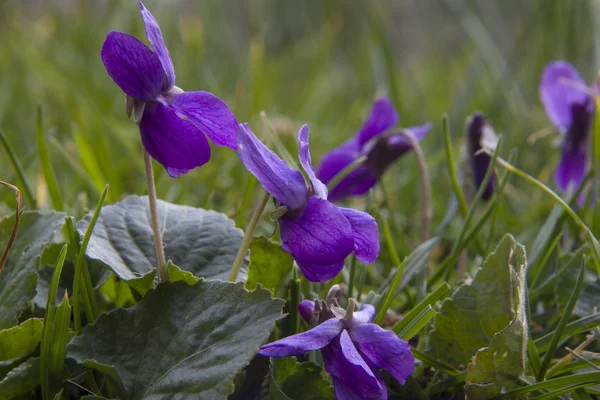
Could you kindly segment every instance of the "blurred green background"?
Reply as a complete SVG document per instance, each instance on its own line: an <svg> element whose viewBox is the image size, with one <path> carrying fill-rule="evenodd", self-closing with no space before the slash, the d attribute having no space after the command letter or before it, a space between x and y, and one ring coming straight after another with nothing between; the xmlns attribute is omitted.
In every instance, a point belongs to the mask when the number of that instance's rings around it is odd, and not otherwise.
<svg viewBox="0 0 600 400"><path fill-rule="evenodd" d="M558 135L550 126L538 98L538 81L544 66L553 59L564 59L574 63L588 82L595 80L599 55L599 2L582 0L484 0L478 1L456 0L290 0L166 1L149 0L144 3L158 21L174 61L178 85L185 90L207 90L226 100L240 122L248 121L259 137L267 137L259 112L264 109L292 156L297 153L295 134L304 122L311 128L311 149L315 162L332 147L346 140L359 129L376 97L389 94L397 106L403 127L433 121L434 128L422 143L430 171L433 192L434 230L445 214L451 192L440 120L444 112L450 117L456 157L460 156L466 116L481 109L506 141L501 154L506 158L511 148L518 148L517 165L553 187L552 173L559 156L554 144ZM4 1L0 4L0 125L21 161L43 209L50 207L36 148L35 125L37 104L43 105L46 138L67 211L79 217L86 208L94 207L104 184L110 183L109 202L114 202L128 194L145 194L142 147L136 125L126 117L123 93L108 76L98 54L108 30L121 30L146 41L137 1ZM155 163L158 197L182 204L214 208L244 222L250 214L237 215L252 177L230 149L214 147L211 162L174 181ZM408 248L418 241L419 205L418 175L414 155L408 154L393 166L384 179L389 202ZM513 178L507 187L496 229L498 238L508 231L525 239L535 232L553 204L543 193ZM3 149L0 153L0 180L16 183L15 175ZM8 214L14 206L14 195L4 188L0 193L0 214Z"/></svg>

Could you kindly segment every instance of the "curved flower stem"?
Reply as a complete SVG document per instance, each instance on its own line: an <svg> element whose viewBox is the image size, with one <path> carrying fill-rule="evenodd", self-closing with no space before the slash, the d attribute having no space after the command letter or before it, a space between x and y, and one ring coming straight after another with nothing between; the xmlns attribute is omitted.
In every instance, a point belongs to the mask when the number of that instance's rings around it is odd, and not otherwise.
<svg viewBox="0 0 600 400"><path fill-rule="evenodd" d="M169 279L161 233L158 216L157 199L151 157L148 152L144 149L144 156L145 170L147 182L149 206L150 210L157 260L158 262L159 282L165 282Z"/></svg>
<svg viewBox="0 0 600 400"><path fill-rule="evenodd" d="M367 159L367 155L362 155L354 160L353 162L342 169L339 173L335 175L327 185L329 190L333 190L342 180L357 168L363 164Z"/></svg>
<svg viewBox="0 0 600 400"><path fill-rule="evenodd" d="M251 218L240 248L233 263L231 271L228 278L228 282L235 282L240 271L245 254L249 247L255 231L259 221L270 197L269 193L265 191L263 198Z"/></svg>
<svg viewBox="0 0 600 400"><path fill-rule="evenodd" d="M431 192L429 177L424 154L418 140L410 130L403 130L399 133L408 138L411 143L412 148L417 158L420 175L421 196L422 206L422 241L425 242L429 237L429 230L433 212L430 204Z"/></svg>

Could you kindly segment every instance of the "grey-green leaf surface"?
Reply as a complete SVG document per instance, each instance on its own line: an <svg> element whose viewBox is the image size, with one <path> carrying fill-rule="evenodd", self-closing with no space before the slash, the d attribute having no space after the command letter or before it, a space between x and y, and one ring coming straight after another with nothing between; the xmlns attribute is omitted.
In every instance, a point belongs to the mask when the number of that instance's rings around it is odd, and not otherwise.
<svg viewBox="0 0 600 400"><path fill-rule="evenodd" d="M51 241L55 234L63 225L64 214L55 212L45 213L35 211L31 212L25 212L21 215L19 230L11 252L5 266L0 275L0 330L15 325L20 314L27 306L27 302L35 296L37 279L36 272L39 266L39 260L45 245ZM14 224L14 216L0 221L0 249L4 249Z"/></svg>
<svg viewBox="0 0 600 400"><path fill-rule="evenodd" d="M11 400L18 396L26 394L35 389L40 383L40 359L36 357L28 359L8 373L0 382L0 400Z"/></svg>
<svg viewBox="0 0 600 400"><path fill-rule="evenodd" d="M158 210L166 257L184 271L188 271L201 278L226 280L243 238L243 232L234 226L234 222L222 214L193 207L177 205L158 200ZM103 207L86 252L87 258L110 268L122 279L128 282L142 294L151 287L157 264L147 197L130 196L119 203ZM78 229L82 235L89 223L90 214L77 224ZM245 279L248 263L244 263L239 279ZM92 261L89 268L95 268Z"/></svg>
<svg viewBox="0 0 600 400"><path fill-rule="evenodd" d="M271 364L272 372L269 395L272 400L331 400L335 399L332 386L322 375L322 368L311 362L298 363L294 357L290 357L279 359L273 359Z"/></svg>
<svg viewBox="0 0 600 400"><path fill-rule="evenodd" d="M476 354L468 368L467 372L465 390L471 398L488 398L504 391L516 388L518 380L524 372L528 333L526 308L526 261L525 250L522 246L517 244L514 248L514 253L511 264L514 266L516 279L515 292L517 304L515 318L506 328L493 336L490 345L479 350Z"/></svg>
<svg viewBox="0 0 600 400"><path fill-rule="evenodd" d="M231 283L213 280L199 282L191 287L183 281L158 285L156 289L148 292L142 301L129 309L119 309L100 315L95 324L87 327L82 335L73 339L67 349L67 355L80 363L89 360L86 364L116 371L129 399L214 399L225 398L232 390L232 382L234 375L247 364L266 340L273 329L275 321L281 318L282 300L273 299L269 290L260 289L250 292L244 289L242 283Z"/></svg>
<svg viewBox="0 0 600 400"><path fill-rule="evenodd" d="M472 356L481 348L489 346L493 336L505 328L515 317L516 313L514 304L516 291L516 283L514 267L516 261L519 264L525 260L515 260L515 256L522 253L516 249L523 248L516 243L513 237L507 234L502 240L496 249L486 259L483 265L471 282L460 287L451 298L443 303L440 311L435 317L434 328L429 337L429 354L435 358L453 366L468 365L471 361Z"/></svg>
<svg viewBox="0 0 600 400"><path fill-rule="evenodd" d="M16 326L0 331L0 361L6 361L27 355L35 350L41 340L44 324L43 319L37 318L31 318Z"/></svg>

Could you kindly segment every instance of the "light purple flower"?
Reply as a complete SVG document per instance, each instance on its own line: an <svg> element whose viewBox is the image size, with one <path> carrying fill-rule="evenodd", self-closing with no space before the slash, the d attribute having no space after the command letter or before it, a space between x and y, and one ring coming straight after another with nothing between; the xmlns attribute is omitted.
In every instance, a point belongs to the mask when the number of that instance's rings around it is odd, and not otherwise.
<svg viewBox="0 0 600 400"><path fill-rule="evenodd" d="M101 57L108 73L114 81L126 94L128 116L134 115L135 122L139 125L142 141L147 152L166 168L170 176L176 177L206 163L210 158L210 147L205 135L218 145L226 146L232 149L236 148L235 137L238 123L227 105L213 94L204 91L186 92L175 86L175 75L173 65L157 22L140 1L141 13L148 40L152 46L153 50L136 38L123 32L110 31L101 49Z"/></svg>
<svg viewBox="0 0 600 400"><path fill-rule="evenodd" d="M374 103L370 116L356 136L324 155L317 169L317 175L322 182L328 183L345 168L362 156L366 156L366 161L343 178L329 193L331 201L337 201L349 196L356 196L364 194L373 187L389 166L398 158L412 149L411 141L399 132L384 134L398 123L399 117L395 110L391 101L387 98L381 98ZM418 140L422 140L431 128L431 123L416 127L403 128L412 132Z"/></svg>
<svg viewBox="0 0 600 400"><path fill-rule="evenodd" d="M332 376L337 400L375 399L382 400L387 399L387 390L381 374L381 368L387 371L403 385L414 369L414 357L407 342L398 338L394 332L386 330L371 322L375 313L374 306L363 304L358 312L354 312L354 300L349 298L347 310L343 310L338 303L340 289L338 285L333 285L325 301L315 302L304 300L298 306L301 315L313 328L305 332L284 338L261 347L260 355L277 358L302 355L313 350L321 350L326 371Z"/></svg>
<svg viewBox="0 0 600 400"><path fill-rule="evenodd" d="M479 189L482 183L491 162L491 157L485 152L480 151L486 149L494 151L497 144L497 138L491 126L487 124L482 113L477 111L469 120L467 124L467 146L468 158L471 168L476 189ZM494 171L488 184L483 193L483 200L488 200L493 194L496 183L496 175Z"/></svg>
<svg viewBox="0 0 600 400"><path fill-rule="evenodd" d="M586 173L588 156L587 152L588 140L594 109L593 89L589 87L581 77L575 67L564 61L554 61L547 66L542 75L539 90L541 99L549 119L562 135L562 144L561 159L554 175L555 180L559 188L565 192L572 182L577 189L582 182Z"/></svg>
<svg viewBox="0 0 600 400"><path fill-rule="evenodd" d="M367 263L374 263L379 252L379 240L377 222L369 214L352 209L338 207L328 201L327 187L315 176L309 150L308 128L306 124L300 129L298 137L300 149L299 158L302 167L309 179L308 189L301 171L287 167L285 162L258 140L247 124L240 124L237 134L238 154L243 164L260 182L268 193L275 198L277 206L286 211L279 219L282 248L294 257L301 271L308 280L324 282L332 278L342 270L345 258L353 252L357 258Z"/></svg>

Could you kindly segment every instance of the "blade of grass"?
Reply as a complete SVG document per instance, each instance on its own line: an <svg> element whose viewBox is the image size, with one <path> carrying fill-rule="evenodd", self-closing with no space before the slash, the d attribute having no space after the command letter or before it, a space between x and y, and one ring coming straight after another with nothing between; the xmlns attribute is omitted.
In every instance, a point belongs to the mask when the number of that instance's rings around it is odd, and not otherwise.
<svg viewBox="0 0 600 400"><path fill-rule="evenodd" d="M600 313L596 313L589 316L587 316L567 324L562 333L560 341L564 340L568 337L576 334L588 331L600 325ZM553 337L553 333L550 333L534 340L539 352L544 352L548 347Z"/></svg>
<svg viewBox="0 0 600 400"><path fill-rule="evenodd" d="M434 309L428 304L418 315L418 316L411 321L409 323L405 328L398 333L398 336L402 339L407 341L413 337L434 317L436 313Z"/></svg>
<svg viewBox="0 0 600 400"><path fill-rule="evenodd" d="M427 354L417 349L418 348L411 347L411 351L415 357L423 362L424 364L432 366L436 369L444 372L452 376L456 376L464 374L452 367L438 360L434 359Z"/></svg>
<svg viewBox="0 0 600 400"><path fill-rule="evenodd" d="M540 369L537 375L537 381L543 381L553 356L558 347L561 336L571 315L582 289L585 270L585 256L582 260L578 277L573 291L565 308L546 351L541 363Z"/></svg>
<svg viewBox="0 0 600 400"><path fill-rule="evenodd" d="M57 211L63 211L64 208L61 194L50 159L48 148L43 126L43 115L42 106L38 104L37 112L36 135L38 152L41 163L44 176L53 207Z"/></svg>
<svg viewBox="0 0 600 400"><path fill-rule="evenodd" d="M535 269L527 271L530 272L530 277L528 277L528 281L530 282L529 286L532 290L536 288L536 285L543 268L546 264L557 247L563 235L561 231L552 242L543 256L540 262L536 264Z"/></svg>
<svg viewBox="0 0 600 400"><path fill-rule="evenodd" d="M434 304L439 300L447 296L450 291L450 286L445 282L439 286L430 294L422 301L418 304L397 323L392 329L396 334L398 334L406 329L409 324L426 308Z"/></svg>
<svg viewBox="0 0 600 400"><path fill-rule="evenodd" d="M398 267L393 281L388 290L385 296L385 299L375 319L376 324L380 325L384 318L395 296L397 288L400 282L406 263L407 259L406 257Z"/></svg>
<svg viewBox="0 0 600 400"><path fill-rule="evenodd" d="M0 128L0 141L6 152L13 167L14 171L16 175L19 186L23 189L23 193L26 200L30 208L36 208L36 201L34 195L30 185L28 181L24 170L16 154L10 145L3 131Z"/></svg>
<svg viewBox="0 0 600 400"><path fill-rule="evenodd" d="M56 387L55 380L57 376L62 376L62 368L54 369L58 363L53 355L57 354L55 350L59 343L55 343L55 337L60 336L60 332L65 330L64 306L61 308L60 315L57 315L57 309L55 303L59 282L67 252L68 245L64 244L59 254L49 290L48 297L46 305L44 330L42 336L40 351L40 375L42 394L44 400L51 398L53 388ZM69 320L67 317L66 324L66 329L68 333ZM64 367L64 353L63 355L62 364ZM63 299L62 305L66 299Z"/></svg>
<svg viewBox="0 0 600 400"><path fill-rule="evenodd" d="M88 297L82 296L83 292L81 288L82 278L84 280L82 270L84 269L85 253L93 230L98 218L106 197L108 190L108 185L106 185L102 193L101 197L89 223L76 259L74 277L72 300L73 305L74 323L77 334L80 334L82 329L80 310L80 303L83 304L87 320L91 323L96 320L97 316L90 302Z"/></svg>
<svg viewBox="0 0 600 400"><path fill-rule="evenodd" d="M567 213L578 226L586 235L587 238L591 245L594 262L598 275L600 276L600 245L588 226L584 223L570 206L559 196L553 191L541 182L502 159L499 157L498 162L501 166L538 187L552 197L556 202L562 206Z"/></svg>
<svg viewBox="0 0 600 400"><path fill-rule="evenodd" d="M572 385L589 384L589 385L596 384L600 381L600 372L589 372L551 379L542 382L534 383L530 385L492 397L490 400L497 400L521 398L518 396L529 393L536 391L560 389L568 385Z"/></svg>

